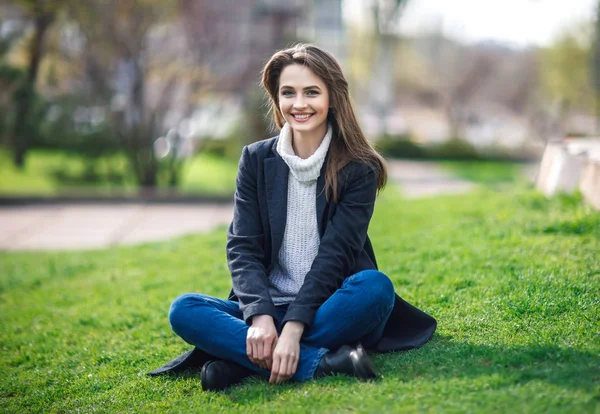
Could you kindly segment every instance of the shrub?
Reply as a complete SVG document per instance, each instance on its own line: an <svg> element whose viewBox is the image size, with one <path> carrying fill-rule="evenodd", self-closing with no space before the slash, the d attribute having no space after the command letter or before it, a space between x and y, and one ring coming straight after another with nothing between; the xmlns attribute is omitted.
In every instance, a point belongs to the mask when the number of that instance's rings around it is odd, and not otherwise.
<svg viewBox="0 0 600 414"><path fill-rule="evenodd" d="M376 145L377 150L385 157L398 158L423 159L430 157L426 149L418 144L411 140L409 135L403 135L397 136L389 135L385 135L377 140Z"/></svg>
<svg viewBox="0 0 600 414"><path fill-rule="evenodd" d="M481 155L473 145L467 141L459 138L453 138L449 140L431 147L429 151L431 158L453 160L478 160L483 158Z"/></svg>
<svg viewBox="0 0 600 414"><path fill-rule="evenodd" d="M237 161L241 155L243 144L239 138L231 137L219 139L209 138L203 138L200 145L199 150L202 152L208 153L216 156L231 159Z"/></svg>

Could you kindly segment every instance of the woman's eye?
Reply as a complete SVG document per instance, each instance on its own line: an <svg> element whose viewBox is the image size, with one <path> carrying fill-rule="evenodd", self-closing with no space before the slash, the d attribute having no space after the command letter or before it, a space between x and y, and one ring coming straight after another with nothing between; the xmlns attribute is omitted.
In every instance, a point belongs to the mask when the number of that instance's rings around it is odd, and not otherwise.
<svg viewBox="0 0 600 414"><path fill-rule="evenodd" d="M307 94L310 95L318 95L318 91L314 90L310 90L312 91L308 91Z"/></svg>
<svg viewBox="0 0 600 414"><path fill-rule="evenodd" d="M288 96L294 93L290 92L292 91L287 90L286 91L282 91L282 96Z"/></svg>

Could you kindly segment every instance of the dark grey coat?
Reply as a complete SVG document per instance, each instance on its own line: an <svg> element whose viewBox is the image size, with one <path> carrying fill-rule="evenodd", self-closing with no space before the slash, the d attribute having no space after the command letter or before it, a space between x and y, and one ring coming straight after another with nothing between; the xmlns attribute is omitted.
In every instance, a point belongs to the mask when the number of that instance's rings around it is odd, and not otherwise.
<svg viewBox="0 0 600 414"><path fill-rule="evenodd" d="M275 315L275 309L270 297L268 287L268 275L275 263L282 243L286 221L288 180L289 168L276 151L277 137L252 144L244 148L240 161L234 203L234 216L228 232L227 257L233 285L229 298L238 301L245 320L249 322L254 315L263 314ZM294 320L303 322L309 328L317 310L341 285L345 278L362 270L378 268L367 230L373 211L377 188L377 175L369 166L352 161L339 172L338 203L327 202L324 190L325 161L317 186L316 208L320 239L319 251L294 302L289 306L283 322ZM396 294L395 304L381 339L372 350L379 352L406 350L421 346L431 338L436 328L435 319L405 301ZM190 351L149 374L158 375L200 366L212 357L199 349Z"/></svg>

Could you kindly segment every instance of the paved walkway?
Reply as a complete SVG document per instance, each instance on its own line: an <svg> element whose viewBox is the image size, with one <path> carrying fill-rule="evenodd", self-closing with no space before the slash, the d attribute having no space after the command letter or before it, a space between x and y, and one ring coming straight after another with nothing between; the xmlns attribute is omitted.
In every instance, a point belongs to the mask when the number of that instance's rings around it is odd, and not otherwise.
<svg viewBox="0 0 600 414"><path fill-rule="evenodd" d="M39 205L0 207L0 250L73 250L102 248L117 245L128 245L151 241L164 240L185 234L205 232L218 226L228 224L232 216L232 206L219 204L156 204L80 205Z"/></svg>
<svg viewBox="0 0 600 414"><path fill-rule="evenodd" d="M129 204L70 204L60 205L39 204L23 206L0 206L0 250L14 251L19 250L77 250L103 248L118 245L128 245L151 241L163 240L186 234L204 232L229 223L232 216L232 206L227 204L133 203ZM473 186L469 182L453 179L433 163L402 161L392 161L389 165L389 185L399 184L403 195L409 198L429 196L445 193L458 193L467 191Z"/></svg>
<svg viewBox="0 0 600 414"><path fill-rule="evenodd" d="M450 194L463 193L470 190L474 187L473 183L451 177L448 173L433 162L403 161L388 161L388 168L389 184L394 183L400 186L400 190L403 196L407 198L415 198L433 196L443 194Z"/></svg>

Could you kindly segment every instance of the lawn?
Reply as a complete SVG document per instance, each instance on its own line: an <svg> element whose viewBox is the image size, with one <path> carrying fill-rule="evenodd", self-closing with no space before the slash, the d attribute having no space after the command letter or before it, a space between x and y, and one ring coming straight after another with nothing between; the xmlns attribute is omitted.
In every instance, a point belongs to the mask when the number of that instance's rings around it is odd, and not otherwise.
<svg viewBox="0 0 600 414"><path fill-rule="evenodd" d="M74 192L103 195L136 193L134 178L127 170L127 163L123 155L114 155L94 161L99 171L105 178L110 171L125 177L125 181L110 182L105 179L95 182L81 182L88 159L58 150L31 150L28 154L25 167L22 171L14 167L7 151L0 147L0 195L11 195L57 196L61 194ZM183 193L205 195L232 195L235 189L235 178L237 171L237 162L207 153L200 153L184 163L181 179L178 189Z"/></svg>
<svg viewBox="0 0 600 414"><path fill-rule="evenodd" d="M493 161L481 160L483 161L443 161L439 162L440 166L452 175L465 180L488 185L493 184L523 181L524 178L522 172L525 164L515 162Z"/></svg>
<svg viewBox="0 0 600 414"><path fill-rule="evenodd" d="M224 250L225 228L207 234L140 246L79 253L0 253L0 329L1 353L0 410L8 413L31 412L372 412L488 412L600 413L600 213L587 210L578 197L560 197L549 201L527 189L512 193L481 189L469 194L408 201L398 197L390 186L378 201L370 231L381 269L391 277L399 295L438 318L439 328L432 341L418 350L373 356L376 367L383 377L378 383L359 383L348 377L332 377L307 383L270 386L260 379L251 379L223 394L202 392L198 377L150 378L145 373L189 348L170 331L166 316L170 301L182 292L197 291L224 297L230 288Z"/></svg>

